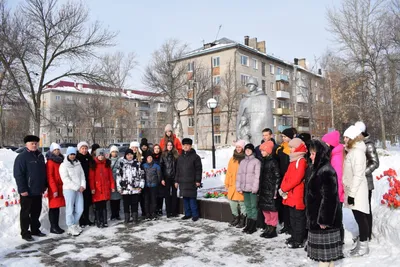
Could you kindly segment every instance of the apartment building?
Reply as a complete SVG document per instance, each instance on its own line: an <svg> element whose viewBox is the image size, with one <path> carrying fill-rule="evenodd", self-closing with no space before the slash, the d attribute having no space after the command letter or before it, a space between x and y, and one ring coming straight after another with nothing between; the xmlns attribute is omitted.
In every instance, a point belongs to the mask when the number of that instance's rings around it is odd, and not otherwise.
<svg viewBox="0 0 400 267"><path fill-rule="evenodd" d="M196 81L196 66L201 65L202 69L207 68L212 77L209 96L219 100L219 106L215 110L214 119L215 145L232 144L236 139L236 112L241 98L247 91L245 85L250 77L256 78L261 89L270 97L273 110L274 125L265 125L278 134L288 127L296 127L299 132L308 132L316 136L321 136L327 132L330 125L330 95L325 89L324 79L320 70L315 72L307 68L305 59L295 59L291 62L280 59L267 53L265 40L260 42L256 39L245 36L243 44L224 38L218 40L186 54L179 60L187 65L188 81ZM199 148L210 149L212 143L210 110L200 105L198 114L197 141ZM194 138L194 126L195 122L193 109L189 109L181 114L184 135ZM227 93L227 88L233 76L234 94L239 94L233 114L228 112L224 101L228 98L226 94L232 94L232 89ZM227 127L229 113L232 120L228 128ZM189 93L189 97L194 95Z"/></svg>
<svg viewBox="0 0 400 267"><path fill-rule="evenodd" d="M163 134L167 113L167 105L161 100L159 95L154 93L136 90L102 87L94 85L64 81L60 81L43 89L42 100L42 113L41 138L42 146L49 146L52 142L63 143L76 143L83 140L93 143L98 143L102 146L118 142L128 142L146 137L151 142L157 142Z"/></svg>

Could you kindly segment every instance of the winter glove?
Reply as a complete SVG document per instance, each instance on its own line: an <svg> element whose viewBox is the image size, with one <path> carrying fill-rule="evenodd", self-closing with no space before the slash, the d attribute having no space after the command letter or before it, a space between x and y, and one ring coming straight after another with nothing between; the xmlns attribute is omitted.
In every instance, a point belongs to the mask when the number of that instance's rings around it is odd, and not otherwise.
<svg viewBox="0 0 400 267"><path fill-rule="evenodd" d="M145 182L143 181L141 181L139 185L139 187L143 189L145 186Z"/></svg>
<svg viewBox="0 0 400 267"><path fill-rule="evenodd" d="M289 195L287 193L282 191L282 189L279 189L278 192L280 196L284 199L287 199L287 195Z"/></svg>
<svg viewBox="0 0 400 267"><path fill-rule="evenodd" d="M354 198L349 196L348 197L347 201L349 205L354 205L355 203Z"/></svg>

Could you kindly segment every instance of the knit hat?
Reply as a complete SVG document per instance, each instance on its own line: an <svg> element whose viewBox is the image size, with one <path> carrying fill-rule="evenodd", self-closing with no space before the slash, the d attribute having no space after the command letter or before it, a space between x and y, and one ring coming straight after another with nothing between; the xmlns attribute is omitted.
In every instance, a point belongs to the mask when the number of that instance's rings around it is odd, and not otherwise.
<svg viewBox="0 0 400 267"><path fill-rule="evenodd" d="M335 131L328 133L323 136L321 140L326 143L330 145L331 146L335 147L339 145L340 141L340 135L339 131Z"/></svg>
<svg viewBox="0 0 400 267"><path fill-rule="evenodd" d="M87 146L85 147L89 148L89 146L87 142L83 141L82 141L78 143L77 148L79 151L82 146Z"/></svg>
<svg viewBox="0 0 400 267"><path fill-rule="evenodd" d="M115 152L119 152L119 151L118 147L113 145L112 147L111 145L110 152L110 153Z"/></svg>
<svg viewBox="0 0 400 267"><path fill-rule="evenodd" d="M343 136L346 137L351 138L349 139L354 139L362 133L360 129L357 127L353 125L352 125L344 132Z"/></svg>
<svg viewBox="0 0 400 267"><path fill-rule="evenodd" d="M32 142L39 142L40 140L40 138L34 135L28 135L26 136L25 136L23 141L25 142L23 143Z"/></svg>
<svg viewBox="0 0 400 267"><path fill-rule="evenodd" d="M139 148L140 146L139 142L135 141L134 141L132 142L131 142L129 147L131 147L129 148L135 147Z"/></svg>
<svg viewBox="0 0 400 267"><path fill-rule="evenodd" d="M51 153L55 150L57 149L61 150L61 148L59 144L53 142L50 146L49 150Z"/></svg>
<svg viewBox="0 0 400 267"><path fill-rule="evenodd" d="M273 146L274 148L274 143L272 141L269 141L262 143L259 148L260 148L260 150L266 151L269 155L272 154Z"/></svg>
<svg viewBox="0 0 400 267"><path fill-rule="evenodd" d="M299 137L302 141L306 143L310 141L311 139L311 135L308 133L302 133L298 135L298 139Z"/></svg>
<svg viewBox="0 0 400 267"><path fill-rule="evenodd" d="M192 145L193 143L192 139L188 138L183 138L182 141L182 145L189 144L187 145Z"/></svg>
<svg viewBox="0 0 400 267"><path fill-rule="evenodd" d="M99 148L97 149L96 150L96 157L101 156L105 156L105 150L103 148Z"/></svg>
<svg viewBox="0 0 400 267"><path fill-rule="evenodd" d="M298 148L302 143L303 145L303 141L299 138L293 138L289 143L289 147Z"/></svg>
<svg viewBox="0 0 400 267"><path fill-rule="evenodd" d="M95 143L96 144L92 144L91 149L92 154L95 150L96 151L99 147L100 149L100 145Z"/></svg>
<svg viewBox="0 0 400 267"><path fill-rule="evenodd" d="M76 156L77 152L77 151L75 147L70 147L72 146L68 147L66 153L67 157L72 154L75 154Z"/></svg>
<svg viewBox="0 0 400 267"><path fill-rule="evenodd" d="M361 133L366 132L366 125L361 121L359 121L355 123L354 126L355 126L361 130L359 131L363 132Z"/></svg>
<svg viewBox="0 0 400 267"><path fill-rule="evenodd" d="M235 144L235 146L240 146L243 150L245 146L245 141L243 140L238 140Z"/></svg>
<svg viewBox="0 0 400 267"><path fill-rule="evenodd" d="M125 159L127 155L130 154L134 155L134 153L132 149L127 149L125 152L124 157Z"/></svg>
<svg viewBox="0 0 400 267"><path fill-rule="evenodd" d="M252 150L253 154L255 152L255 148L253 144L249 143L250 144L246 144L244 148L244 150L248 149Z"/></svg>
<svg viewBox="0 0 400 267"><path fill-rule="evenodd" d="M171 124L167 124L165 127L165 132L166 132L170 131L173 132L173 128L172 128Z"/></svg>
<svg viewBox="0 0 400 267"><path fill-rule="evenodd" d="M149 147L148 140L146 138L142 138L141 140L140 147L145 146Z"/></svg>
<svg viewBox="0 0 400 267"><path fill-rule="evenodd" d="M295 135L295 134L292 128L288 128L284 130L283 129L282 134L291 139L293 139Z"/></svg>

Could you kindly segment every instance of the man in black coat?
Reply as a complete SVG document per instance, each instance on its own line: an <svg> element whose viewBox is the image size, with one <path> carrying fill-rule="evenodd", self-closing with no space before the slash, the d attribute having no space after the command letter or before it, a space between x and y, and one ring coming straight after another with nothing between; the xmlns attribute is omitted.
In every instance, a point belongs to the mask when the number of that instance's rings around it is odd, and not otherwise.
<svg viewBox="0 0 400 267"><path fill-rule="evenodd" d="M39 219L41 213L42 203L42 195L45 191L47 187L47 180L45 160L43 154L37 150L38 146L39 138L33 135L29 135L24 138L24 142L26 147L24 151L17 156L14 163L14 177L16 181L21 201L20 219L21 237L27 241L33 241L32 235L41 237L46 235L39 230L41 225Z"/></svg>
<svg viewBox="0 0 400 267"><path fill-rule="evenodd" d="M185 216L182 217L183 221L192 218L193 221L197 221L199 218L199 214L197 204L197 188L200 187L202 178L202 166L201 159L194 149L192 149L192 140L188 138L182 139L183 151L177 161L176 174L176 181L175 186L177 189L179 185L180 194L183 198L184 202L184 206Z"/></svg>

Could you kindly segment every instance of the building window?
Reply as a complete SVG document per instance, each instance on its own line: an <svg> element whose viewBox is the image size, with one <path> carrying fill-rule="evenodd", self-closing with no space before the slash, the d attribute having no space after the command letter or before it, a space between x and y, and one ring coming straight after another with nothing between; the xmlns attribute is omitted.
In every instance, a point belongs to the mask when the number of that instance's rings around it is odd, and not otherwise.
<svg viewBox="0 0 400 267"><path fill-rule="evenodd" d="M72 143L72 139L69 139L69 143Z"/></svg>
<svg viewBox="0 0 400 267"><path fill-rule="evenodd" d="M110 130L111 135L114 135L115 134L115 130L113 129Z"/></svg>
<svg viewBox="0 0 400 267"><path fill-rule="evenodd" d="M271 100L271 107L274 108L275 108L275 100Z"/></svg>
<svg viewBox="0 0 400 267"><path fill-rule="evenodd" d="M274 65L270 64L270 73L273 74L274 74L275 70Z"/></svg>
<svg viewBox="0 0 400 267"><path fill-rule="evenodd" d="M254 69L258 69L258 64L257 59L254 59L253 57L252 62L252 66Z"/></svg>
<svg viewBox="0 0 400 267"><path fill-rule="evenodd" d="M75 131L78 135L80 133L80 129L76 128Z"/></svg>
<svg viewBox="0 0 400 267"><path fill-rule="evenodd" d="M220 135L216 135L215 134L214 139L215 144L221 144L221 136Z"/></svg>
<svg viewBox="0 0 400 267"><path fill-rule="evenodd" d="M73 131L73 129L72 128L68 128L68 133L72 133Z"/></svg>
<svg viewBox="0 0 400 267"><path fill-rule="evenodd" d="M315 99L318 103L319 100L318 99L318 94L315 95Z"/></svg>
<svg viewBox="0 0 400 267"><path fill-rule="evenodd" d="M57 128L56 131L57 134L61 134L61 128Z"/></svg>
<svg viewBox="0 0 400 267"><path fill-rule="evenodd" d="M241 74L241 84L245 86L246 86L247 82L248 82L249 76L247 75Z"/></svg>
<svg viewBox="0 0 400 267"><path fill-rule="evenodd" d="M271 91L275 91L275 84L276 83L272 82L270 84L270 89Z"/></svg>
<svg viewBox="0 0 400 267"><path fill-rule="evenodd" d="M213 57L213 67L219 67L220 65L220 57Z"/></svg>
<svg viewBox="0 0 400 267"><path fill-rule="evenodd" d="M275 128L277 125L277 120L275 116L273 116L273 122Z"/></svg>
<svg viewBox="0 0 400 267"><path fill-rule="evenodd" d="M264 80L262 80L262 89L265 93L266 91L266 81Z"/></svg>
<svg viewBox="0 0 400 267"><path fill-rule="evenodd" d="M60 117L55 117L56 122L60 122Z"/></svg>
<svg viewBox="0 0 400 267"><path fill-rule="evenodd" d="M213 84L216 85L220 85L221 78L219 77L221 76L214 76L213 79Z"/></svg>
<svg viewBox="0 0 400 267"><path fill-rule="evenodd" d="M61 100L61 96L60 95L56 95L55 98L58 102L59 101Z"/></svg>
<svg viewBox="0 0 400 267"><path fill-rule="evenodd" d="M241 55L241 64L247 66L249 66L249 58L247 56Z"/></svg>
<svg viewBox="0 0 400 267"><path fill-rule="evenodd" d="M194 118L192 117L188 117L188 126L190 127L194 127L195 121L194 123Z"/></svg>
<svg viewBox="0 0 400 267"><path fill-rule="evenodd" d="M61 140L60 139L56 139L56 143L60 144L61 142Z"/></svg>
<svg viewBox="0 0 400 267"><path fill-rule="evenodd" d="M213 98L218 102L216 103L220 103L220 95L214 95Z"/></svg>
<svg viewBox="0 0 400 267"><path fill-rule="evenodd" d="M277 67L277 75L283 74L283 72L281 68L279 67Z"/></svg>
<svg viewBox="0 0 400 267"><path fill-rule="evenodd" d="M188 72L193 72L194 68L194 62L190 62L189 64L188 62Z"/></svg>
<svg viewBox="0 0 400 267"><path fill-rule="evenodd" d="M266 69L265 71L266 67L266 63L264 62L262 62L262 66L261 70L262 72L262 76L265 76L266 74Z"/></svg>
<svg viewBox="0 0 400 267"><path fill-rule="evenodd" d="M73 100L72 96L68 95L69 96L65 96L65 100L72 101Z"/></svg>
<svg viewBox="0 0 400 267"><path fill-rule="evenodd" d="M216 116L212 117L214 118L214 125L219 126L220 124L220 116Z"/></svg>

